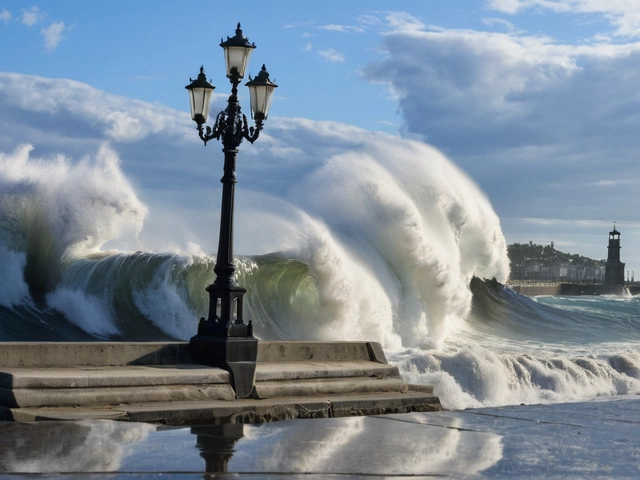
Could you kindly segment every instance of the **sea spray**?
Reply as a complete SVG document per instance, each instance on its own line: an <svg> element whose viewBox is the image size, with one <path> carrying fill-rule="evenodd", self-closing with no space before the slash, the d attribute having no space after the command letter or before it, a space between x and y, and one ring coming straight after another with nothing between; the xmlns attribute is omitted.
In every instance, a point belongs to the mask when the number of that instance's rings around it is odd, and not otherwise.
<svg viewBox="0 0 640 480"><path fill-rule="evenodd" d="M106 146L102 147L93 158L87 156L75 163L61 155L46 159L31 158L30 154L34 148L30 145L22 145L9 154L0 153L0 238L6 250L23 253L27 258L22 278L15 274L14 282L27 282L32 295L41 301L46 293L54 289L61 275L65 262L99 250L107 241L122 236L128 231L139 232L146 213L146 208L137 198L130 184L119 167L119 160L115 153Z"/></svg>
<svg viewBox="0 0 640 480"><path fill-rule="evenodd" d="M391 353L390 360L399 365L404 377L410 382L432 384L445 407L453 409L526 403L546 403L584 400L602 395L640 394L640 319L637 314L638 298L628 297L541 297L536 301L518 294L497 283L474 279L471 284L474 297L472 311L460 328L454 329L443 347L437 350L408 349ZM566 308L575 303L583 305L582 309ZM562 309L551 308L541 302L562 306Z"/></svg>
<svg viewBox="0 0 640 480"><path fill-rule="evenodd" d="M508 275L505 240L500 229L499 221L486 198L472 181L436 150L417 142L399 141L392 144L386 139L371 141L365 149L335 156L293 190L292 200L310 214L323 220L335 241L345 245L351 261L362 264L390 301L394 315L394 328L405 346L440 346L446 338L448 330L463 320L471 307L470 279L475 275L505 281Z"/></svg>
<svg viewBox="0 0 640 480"><path fill-rule="evenodd" d="M640 394L640 355L621 349L619 353L610 352L586 356L571 354L563 356L550 353L520 354L497 353L489 349L469 344L462 346L447 346L443 349L427 351L414 349L392 354L389 358L399 366L406 380L412 383L435 385L434 392L441 400L444 407L450 409L517 404L554 403L585 400L604 395Z"/></svg>

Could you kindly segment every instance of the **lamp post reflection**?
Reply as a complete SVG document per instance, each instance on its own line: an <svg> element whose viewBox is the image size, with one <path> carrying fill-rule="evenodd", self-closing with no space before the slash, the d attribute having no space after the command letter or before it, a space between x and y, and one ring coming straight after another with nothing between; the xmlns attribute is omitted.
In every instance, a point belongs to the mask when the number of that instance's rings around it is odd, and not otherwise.
<svg viewBox="0 0 640 480"><path fill-rule="evenodd" d="M235 451L235 445L238 440L243 437L243 424L224 424L216 426L203 426L191 428L191 433L197 435L196 447L200 452L200 456L205 459L205 463L206 473L214 473L227 472L228 464Z"/></svg>

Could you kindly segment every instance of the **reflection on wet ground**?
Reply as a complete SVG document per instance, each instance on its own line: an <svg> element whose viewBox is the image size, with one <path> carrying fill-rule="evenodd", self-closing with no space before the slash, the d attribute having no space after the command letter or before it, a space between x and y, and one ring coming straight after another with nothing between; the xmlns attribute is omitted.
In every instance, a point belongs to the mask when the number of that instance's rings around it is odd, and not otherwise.
<svg viewBox="0 0 640 480"><path fill-rule="evenodd" d="M48 478L49 474L66 474L78 478L148 478L163 474L171 478L203 478L208 473L233 472L216 478L321 478L412 477L449 476L453 478L582 478L597 477L638 478L640 471L640 398L615 396L613 400L548 406L532 406L330 419L284 421L270 424L206 426L184 428L106 421L20 423L0 423L0 477L12 478L35 474L39 478Z"/></svg>

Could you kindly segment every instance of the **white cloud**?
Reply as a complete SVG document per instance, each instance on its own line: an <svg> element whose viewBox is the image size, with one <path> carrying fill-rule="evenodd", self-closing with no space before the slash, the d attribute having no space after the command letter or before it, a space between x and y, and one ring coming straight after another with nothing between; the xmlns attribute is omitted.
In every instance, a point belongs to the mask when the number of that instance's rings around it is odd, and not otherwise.
<svg viewBox="0 0 640 480"><path fill-rule="evenodd" d="M535 7L542 7L557 12L566 12L571 10L571 3L575 3L575 0L493 0L489 0L488 4L489 8L511 14L515 14L525 9Z"/></svg>
<svg viewBox="0 0 640 480"><path fill-rule="evenodd" d="M10 12L4 8L3 7L1 11L0 9L0 20L4 21L6 24L12 17L12 16Z"/></svg>
<svg viewBox="0 0 640 480"><path fill-rule="evenodd" d="M404 12L391 12L386 15L385 19L388 24L393 30L402 31L407 31L422 30L427 26L420 20L414 16Z"/></svg>
<svg viewBox="0 0 640 480"><path fill-rule="evenodd" d="M361 27L332 24L321 26L317 28L324 30L340 32L345 33L364 33L365 29Z"/></svg>
<svg viewBox="0 0 640 480"><path fill-rule="evenodd" d="M358 23L359 23L368 27L377 26L381 24L382 23L379 17L375 15L371 14L367 14L369 15L363 15L358 17L357 19Z"/></svg>
<svg viewBox="0 0 640 480"><path fill-rule="evenodd" d="M618 36L636 37L640 35L640 2L632 0L514 0L489 0L488 8L509 14L516 14L530 8L545 9L558 13L589 14L602 15L614 28L614 34Z"/></svg>
<svg viewBox="0 0 640 480"><path fill-rule="evenodd" d="M501 18L483 18L482 21L485 25L490 26L499 25L503 26L508 33L516 34L525 33L525 31L517 28L513 23Z"/></svg>
<svg viewBox="0 0 640 480"><path fill-rule="evenodd" d="M396 32L386 35L384 44L389 55L388 59L370 65L362 72L368 80L387 83L400 102L409 130L436 138L440 135L450 136L453 129L474 133L478 141L502 144L513 142L515 136L526 137L535 144L553 143L570 133L575 136L589 128L584 122L585 118L599 118L603 121L622 106L617 104L623 94L627 107L640 100L635 84L640 76L633 59L640 57L640 44L613 45L609 44L583 45L563 45L541 36L520 36L463 30L443 30L438 32ZM619 133L625 130L617 118L615 130ZM602 128L609 130L613 124L604 123Z"/></svg>
<svg viewBox="0 0 640 480"><path fill-rule="evenodd" d="M51 24L50 26L41 29L41 34L43 35L45 42L45 50L50 51L55 50L62 39L63 38L62 34L66 29L64 22L59 22Z"/></svg>
<svg viewBox="0 0 640 480"><path fill-rule="evenodd" d="M318 51L318 55L330 62L335 63L340 63L345 62L345 58L343 54L339 52L334 49L327 49Z"/></svg>
<svg viewBox="0 0 640 480"><path fill-rule="evenodd" d="M635 219L640 208L640 199L631 193L640 189L640 166L637 161L640 125L640 42L621 44L599 43L576 45L561 44L548 37L461 30L433 29L434 31L394 31L383 36L383 44L387 57L364 67L362 74L368 81L386 84L399 103L404 122L404 134L417 134L444 151L474 177L488 193L512 241L529 240L531 232L522 233L522 225L512 219L519 217L542 218L553 216L561 222L566 219L602 222L617 220L627 224ZM566 223L565 233L574 229L574 224Z"/></svg>
<svg viewBox="0 0 640 480"><path fill-rule="evenodd" d="M144 102L102 92L82 83L64 79L49 79L41 77L0 72L0 101L6 108L10 106L42 116L41 114L55 115L59 118L72 117L82 120L98 138L106 138L119 142L137 141L147 136L164 132L172 126L183 124L183 118L177 115L176 111ZM182 135L187 135L186 128Z"/></svg>
<svg viewBox="0 0 640 480"><path fill-rule="evenodd" d="M28 9L22 9L22 23L27 26L33 26L41 21L45 18L45 14L40 11L39 7L34 5Z"/></svg>

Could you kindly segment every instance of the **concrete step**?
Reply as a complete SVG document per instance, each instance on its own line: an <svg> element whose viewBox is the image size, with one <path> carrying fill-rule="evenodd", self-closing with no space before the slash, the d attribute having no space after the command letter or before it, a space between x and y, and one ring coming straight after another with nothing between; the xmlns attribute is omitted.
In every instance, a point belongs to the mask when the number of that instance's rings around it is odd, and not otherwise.
<svg viewBox="0 0 640 480"><path fill-rule="evenodd" d="M62 367L95 366L150 365L172 365L188 363L194 363L194 357L187 342L0 342L0 368L37 368Z"/></svg>
<svg viewBox="0 0 640 480"><path fill-rule="evenodd" d="M0 404L13 407L65 406L86 405L103 405L125 403L219 399L224 400L233 400L235 395L230 383L230 374L221 369L191 364L183 364L176 366L141 366L42 368L9 368L0 373Z"/></svg>
<svg viewBox="0 0 640 480"><path fill-rule="evenodd" d="M0 342L0 368L36 368L90 366L159 365L170 365L194 363L194 355L188 342ZM262 363L267 362L344 361L373 361L381 363L387 363L384 353L378 342L355 342L259 341L258 346L257 361Z"/></svg>
<svg viewBox="0 0 640 480"><path fill-rule="evenodd" d="M269 381L283 381L325 378L368 377L376 377L380 378L393 377L401 378L397 366L369 361L340 361L333 362L307 361L295 363L258 362L256 366L256 382Z"/></svg>
<svg viewBox="0 0 640 480"><path fill-rule="evenodd" d="M286 341L259 341L258 346L257 362L261 363L272 362L280 363L317 362L372 361L384 364L388 363L380 344L376 342L354 342L350 341L332 342Z"/></svg>
<svg viewBox="0 0 640 480"><path fill-rule="evenodd" d="M71 388L16 388L12 389L0 388L0 405L11 407L77 406L102 406L106 405L148 402L162 402L204 400L224 400L229 401L235 399L235 393L230 384L172 385L133 387Z"/></svg>
<svg viewBox="0 0 640 480"><path fill-rule="evenodd" d="M6 419L27 422L46 420L65 420L104 419L156 423L170 425L194 425L232 423L258 423L279 420L301 418L322 418L395 413L405 413L415 411L433 411L442 409L437 397L423 392L409 391L405 393L391 392L385 393L350 395L325 395L309 397L279 397L263 400L247 399L230 402L224 401L161 402L93 407L61 407L5 409L0 414L4 413Z"/></svg>
<svg viewBox="0 0 640 480"><path fill-rule="evenodd" d="M221 369L191 364L172 366L134 365L128 366L47 368L6 368L0 375L0 404L11 407L77 406L131 403L196 400L234 400L229 373ZM400 377L397 367L368 361L349 362L258 363L256 371L256 394L258 398L272 398L278 396L311 396L319 394L346 394L350 393L406 391L407 385Z"/></svg>
<svg viewBox="0 0 640 480"><path fill-rule="evenodd" d="M297 397L333 394L354 394L388 392L408 392L408 385L400 378L361 378L353 377L349 378L314 379L293 381L276 381L256 382L255 387L257 398L263 399L288 396Z"/></svg>
<svg viewBox="0 0 640 480"><path fill-rule="evenodd" d="M225 422L230 421L255 422L281 419L373 414L442 409L431 388L408 385L402 380L397 367L388 364L380 345L374 342L262 342L258 342L258 361L256 365L256 399L236 400L230 374L224 370L195 364L189 343L137 342L0 343L0 418L28 421L42 419L106 418L171 424Z"/></svg>
<svg viewBox="0 0 640 480"><path fill-rule="evenodd" d="M175 385L228 384L230 379L229 373L223 369L194 364L182 364L170 366L157 365L141 366L136 365L128 366L72 367L62 368L58 367L42 368L5 368L0 374L0 387L9 388L72 388L146 386Z"/></svg>

